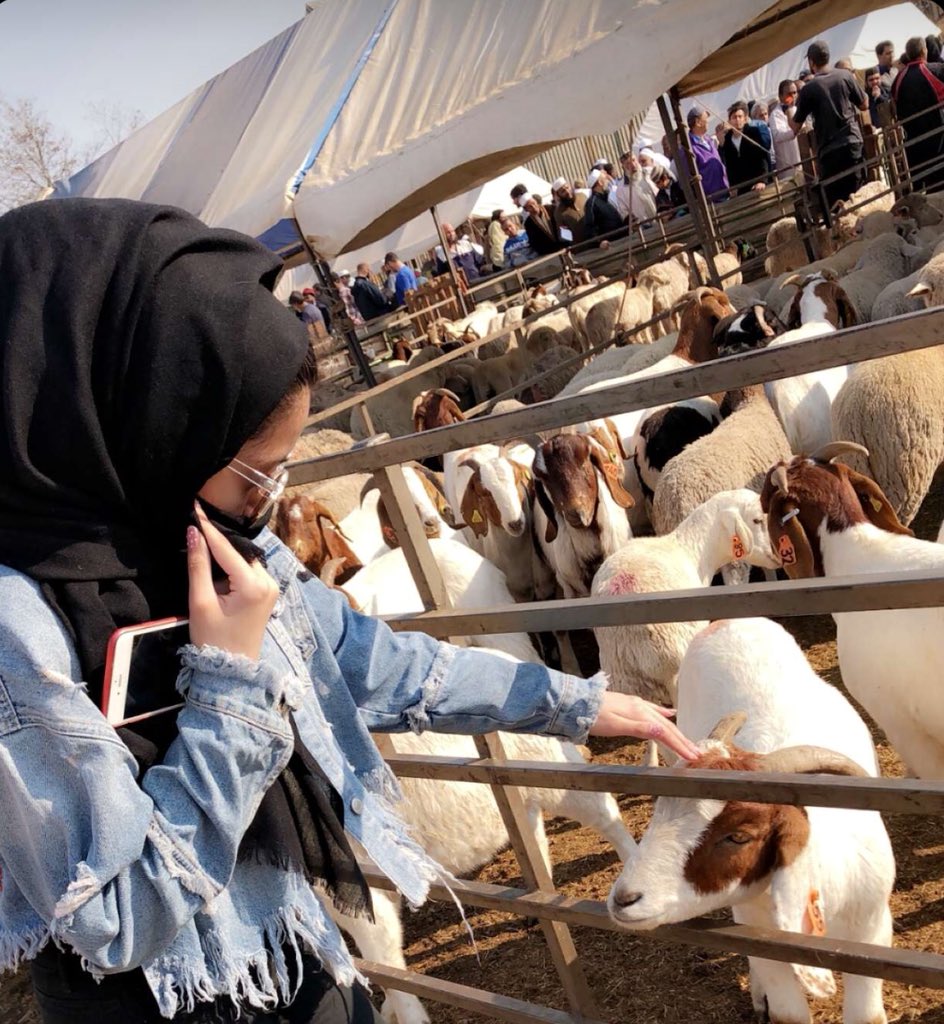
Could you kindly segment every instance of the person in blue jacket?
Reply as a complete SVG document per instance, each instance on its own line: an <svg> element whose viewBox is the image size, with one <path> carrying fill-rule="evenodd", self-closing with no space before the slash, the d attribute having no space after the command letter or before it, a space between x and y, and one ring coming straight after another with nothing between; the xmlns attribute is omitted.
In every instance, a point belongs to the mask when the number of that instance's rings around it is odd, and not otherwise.
<svg viewBox="0 0 944 1024"><path fill-rule="evenodd" d="M264 525L287 480L284 465L305 421L316 367L303 325L270 294L281 264L251 238L206 226L181 210L121 200L68 199L28 205L0 217L0 747L0 968L28 961L43 1024L97 1024L216 1021L379 1022L326 903L349 915L370 915L370 894L350 845L355 839L412 905L420 904L441 870L407 833L396 811L398 788L368 731L431 730L472 733L511 729L583 740L589 734L655 737L685 758L697 753L660 708L626 695L606 693L602 678L584 680L390 628L352 611L341 594L322 585ZM126 714L139 719L117 730L102 715L106 646L114 629L152 620L189 615L189 644L159 637L135 671ZM175 704L179 710L138 718Z"/></svg>

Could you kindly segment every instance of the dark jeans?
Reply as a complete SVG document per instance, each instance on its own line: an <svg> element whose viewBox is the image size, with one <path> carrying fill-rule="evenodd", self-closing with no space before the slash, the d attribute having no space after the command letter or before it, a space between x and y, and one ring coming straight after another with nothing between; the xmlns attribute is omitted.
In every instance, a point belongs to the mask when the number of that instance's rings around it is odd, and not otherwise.
<svg viewBox="0 0 944 1024"><path fill-rule="evenodd" d="M840 177L824 186L827 204L830 211L837 201L845 200L865 182L865 168L854 166L861 163L863 156L862 147L847 147L818 155L817 159L820 181L847 172L844 176Z"/></svg>
<svg viewBox="0 0 944 1024"><path fill-rule="evenodd" d="M161 1024L167 1020L161 1016L141 970L106 976L99 984L81 968L78 957L58 950L50 943L30 965L35 997L43 1024ZM303 958L304 977L298 995L291 1005L271 1011L251 1011L245 1014L238 1013L228 998L200 1005L191 1013L179 1013L172 1020L178 1024L334 1024L380 1024L381 1019L362 986L340 988L314 958L307 956Z"/></svg>

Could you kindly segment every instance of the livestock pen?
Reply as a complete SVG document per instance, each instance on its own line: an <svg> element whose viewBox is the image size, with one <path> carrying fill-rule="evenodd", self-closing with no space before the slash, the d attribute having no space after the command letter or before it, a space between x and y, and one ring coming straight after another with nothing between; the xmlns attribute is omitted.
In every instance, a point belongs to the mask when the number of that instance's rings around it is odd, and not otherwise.
<svg viewBox="0 0 944 1024"><path fill-rule="evenodd" d="M393 629L423 630L440 638L486 633L757 616L796 617L843 611L930 607L944 604L944 578L920 573L751 585L731 588L526 604L457 614L444 605L442 580L404 485L400 463L491 441L500 441L608 415L845 364L944 344L944 311L930 310L780 347L739 355L594 392L557 399L505 414L481 418L292 465L292 483L302 484L352 472L375 473L427 611L389 619ZM523 886L463 881L455 891L465 905L539 920L569 1010L565 1011L369 962L362 967L375 982L495 1019L511 1021L580 1021L605 1019L593 979L588 978L569 930L575 926L614 930L602 901L558 893L528 837L515 787L529 785L654 796L663 795L878 810L891 815L944 816L944 782L912 779L834 779L753 773L679 771L598 764L583 766L506 761L496 736L480 740L479 759L389 755L390 764L400 776L447 779L491 785L507 823ZM758 929L711 918L661 928L633 942L668 942L879 977L910 986L944 990L944 955ZM933 904L922 911L936 920L944 919L944 908ZM382 887L386 882L368 867L369 881ZM933 1009L923 1021L944 1021ZM703 1020L718 1019L706 1008ZM626 1008L619 1018L634 1019Z"/></svg>

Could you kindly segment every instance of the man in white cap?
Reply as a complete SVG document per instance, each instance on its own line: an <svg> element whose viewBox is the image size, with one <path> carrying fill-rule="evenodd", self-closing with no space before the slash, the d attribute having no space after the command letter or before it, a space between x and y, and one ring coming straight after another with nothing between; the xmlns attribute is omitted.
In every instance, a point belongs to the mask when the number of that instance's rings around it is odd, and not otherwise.
<svg viewBox="0 0 944 1024"><path fill-rule="evenodd" d="M655 191L650 175L645 171L636 157L630 150L621 155L620 160L624 173L611 200L623 222L631 216L634 223L649 221L656 215Z"/></svg>
<svg viewBox="0 0 944 1024"><path fill-rule="evenodd" d="M657 165L662 167L672 175L671 160L655 150L652 140L641 136L637 141L635 148L639 165L649 174L652 167Z"/></svg>
<svg viewBox="0 0 944 1024"><path fill-rule="evenodd" d="M566 178L560 176L551 183L551 191L555 202L554 211L554 219L557 226L559 238L566 245L572 245L583 241L585 237L584 224L584 214L589 192L581 189L575 192Z"/></svg>

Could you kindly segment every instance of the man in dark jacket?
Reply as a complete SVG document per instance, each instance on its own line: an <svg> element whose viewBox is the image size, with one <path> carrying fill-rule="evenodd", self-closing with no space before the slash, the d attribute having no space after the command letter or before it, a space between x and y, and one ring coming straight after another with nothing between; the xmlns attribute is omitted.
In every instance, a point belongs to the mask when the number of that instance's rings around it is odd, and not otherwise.
<svg viewBox="0 0 944 1024"><path fill-rule="evenodd" d="M524 218L524 227L531 247L538 256L548 255L558 251L562 248L552 210L542 204L529 192L524 184L517 184L511 191L511 198L522 211Z"/></svg>
<svg viewBox="0 0 944 1024"><path fill-rule="evenodd" d="M600 168L593 168L589 174L587 180L587 187L591 189L591 194L585 206L585 218L584 222L585 238L589 239L608 234L623 226L623 221L617 209L609 200L611 177L606 171ZM605 239L603 244L609 244Z"/></svg>
<svg viewBox="0 0 944 1024"><path fill-rule="evenodd" d="M393 308L387 301L378 287L369 277L370 272L369 265L361 262L356 269L356 277L351 289L355 304L366 321L386 314L391 312Z"/></svg>
<svg viewBox="0 0 944 1024"><path fill-rule="evenodd" d="M944 63L927 63L927 48L925 39L916 36L906 42L905 53L908 63L893 81L891 89L898 119L903 125L907 158L914 187L918 189L938 189L944 181L944 119Z"/></svg>
<svg viewBox="0 0 944 1024"><path fill-rule="evenodd" d="M757 127L748 123L749 115L746 103L738 101L728 109L728 121L731 127L727 132L720 150L721 156L726 168L730 188L739 195L752 191L762 191L771 177L771 159L769 149Z"/></svg>

